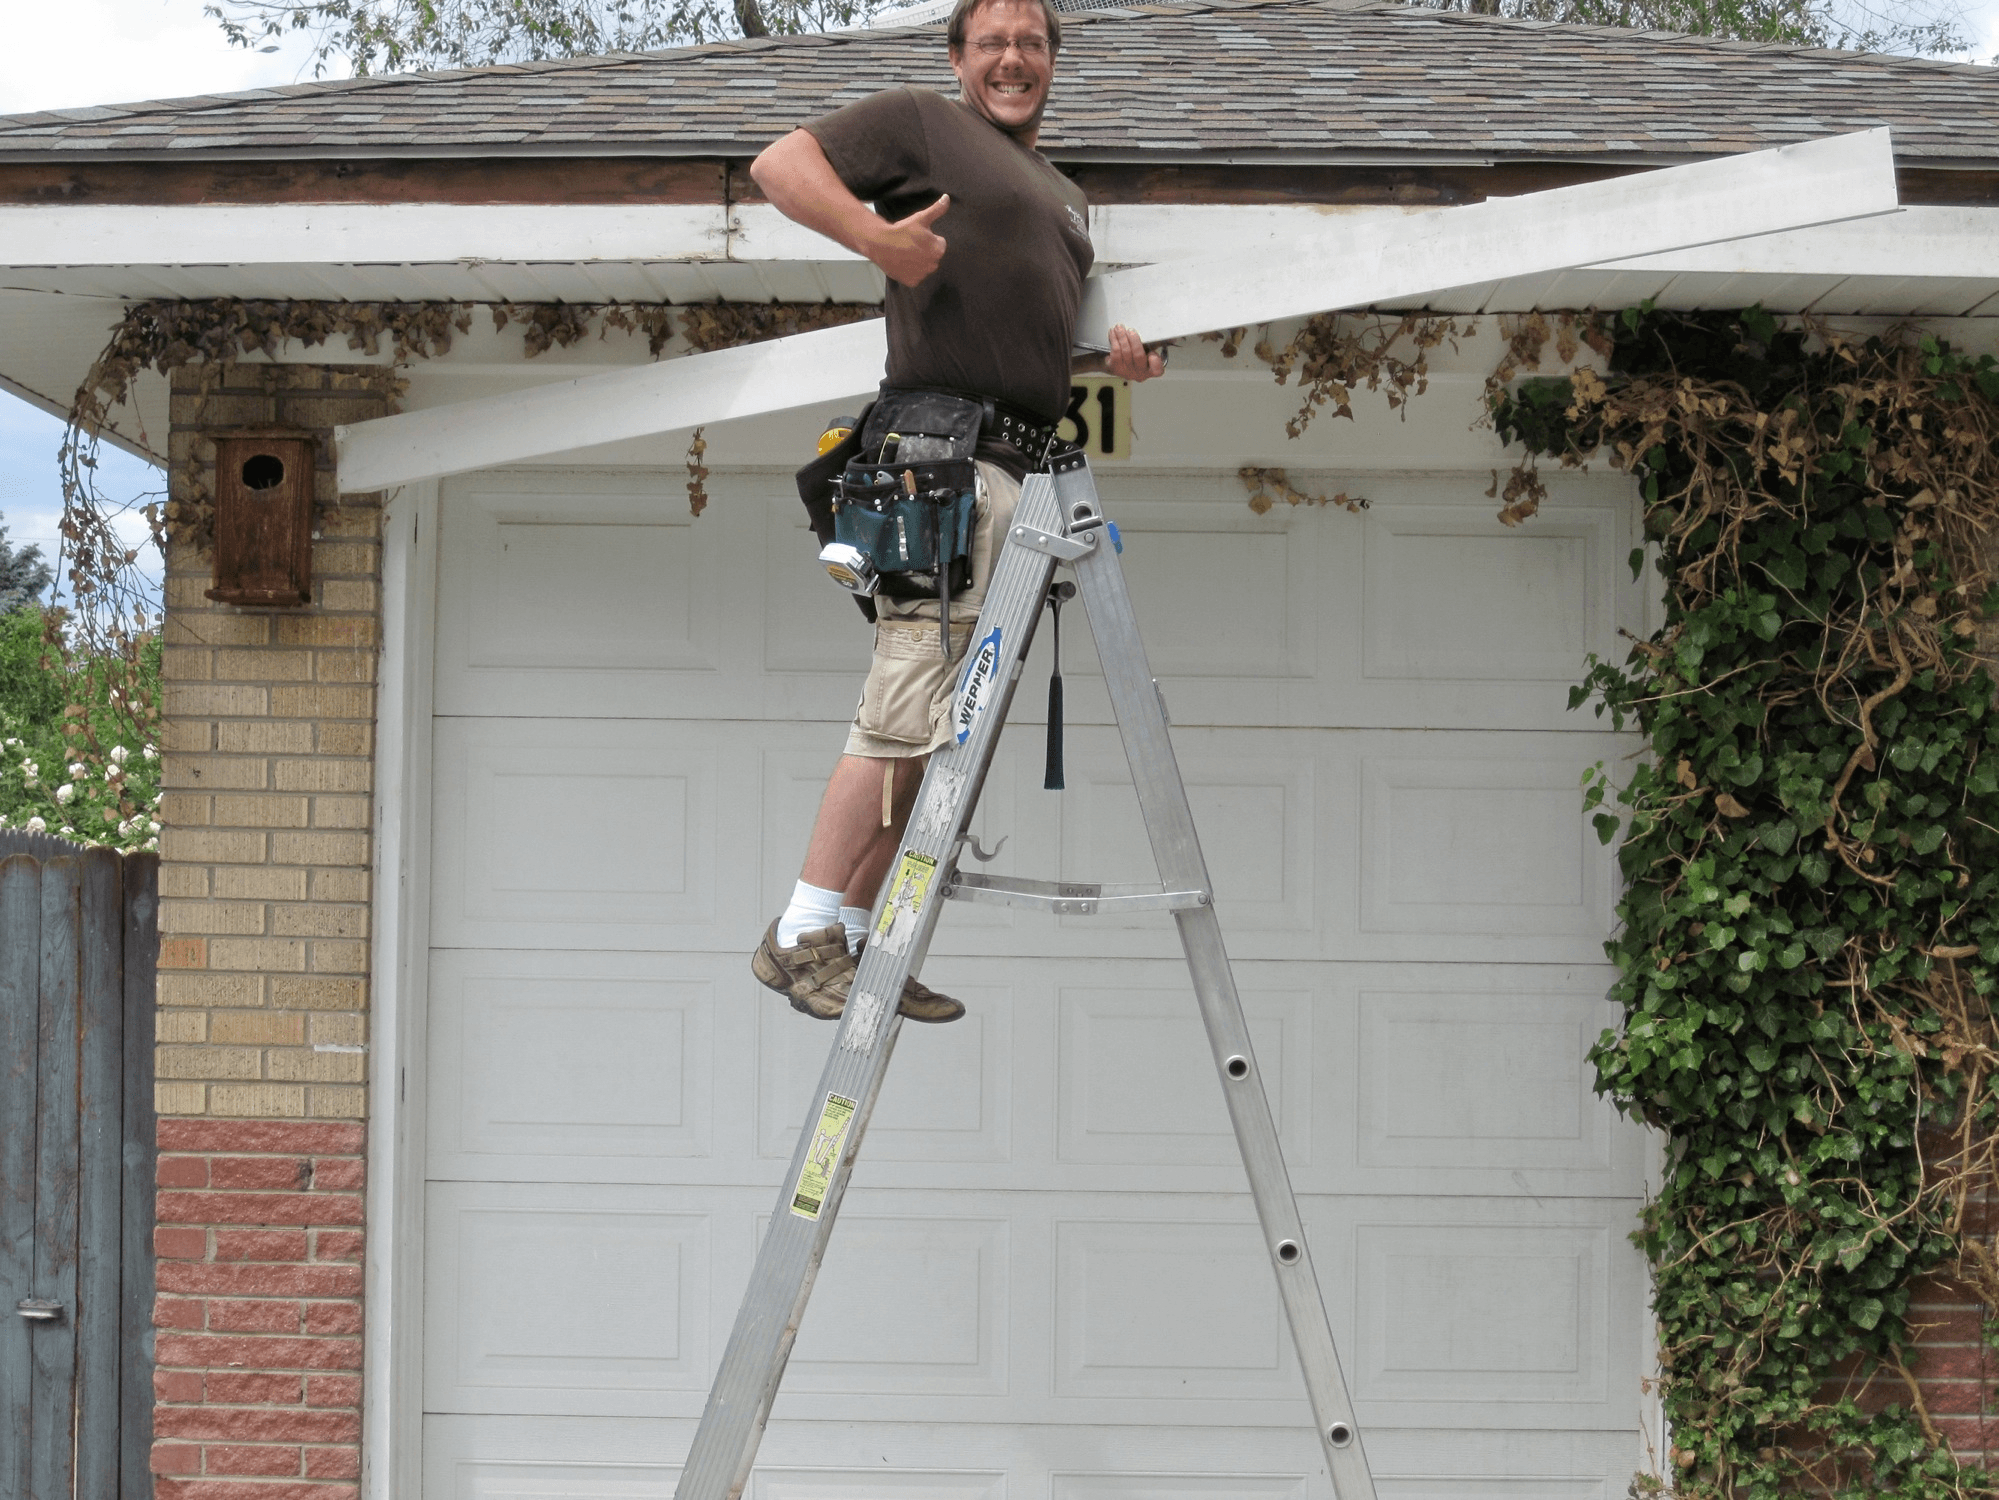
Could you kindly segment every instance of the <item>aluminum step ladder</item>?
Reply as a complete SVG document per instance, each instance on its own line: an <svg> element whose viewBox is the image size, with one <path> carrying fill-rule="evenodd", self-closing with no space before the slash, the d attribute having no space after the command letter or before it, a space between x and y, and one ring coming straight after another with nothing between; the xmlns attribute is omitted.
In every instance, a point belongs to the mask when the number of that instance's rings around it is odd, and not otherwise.
<svg viewBox="0 0 1999 1500"><path fill-rule="evenodd" d="M736 1500L746 1483L902 1022L895 1006L906 976L919 971L944 899L978 901L1075 915L1150 910L1171 912L1177 924L1338 1500L1374 1500L1375 1492L1211 897L1212 888L1170 741L1163 701L1149 670L1118 560L1117 531L1105 521L1086 460L1078 453L1027 479L990 584L953 708L955 741L932 755L904 840L881 895L841 1021L676 1491L676 1500ZM1088 615L1160 878L1157 887L1034 882L958 872L957 860L1057 565L1069 565Z"/></svg>

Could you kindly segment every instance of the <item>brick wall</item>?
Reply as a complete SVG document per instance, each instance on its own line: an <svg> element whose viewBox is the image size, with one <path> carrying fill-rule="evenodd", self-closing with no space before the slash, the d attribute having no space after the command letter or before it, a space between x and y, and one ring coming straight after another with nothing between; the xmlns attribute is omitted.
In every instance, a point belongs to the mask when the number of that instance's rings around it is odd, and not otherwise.
<svg viewBox="0 0 1999 1500"><path fill-rule="evenodd" d="M155 1488L161 1500L347 1500L358 1493L362 1226L374 698L379 629L379 506L373 497L337 497L330 443L322 442L316 488L313 604L295 610L249 611L209 602L210 560L184 541L169 551L166 586L157 1102L160 1115ZM171 498L184 507L213 492L213 433L275 425L319 432L387 410L379 374L243 365L208 389L193 371L175 377Z"/></svg>

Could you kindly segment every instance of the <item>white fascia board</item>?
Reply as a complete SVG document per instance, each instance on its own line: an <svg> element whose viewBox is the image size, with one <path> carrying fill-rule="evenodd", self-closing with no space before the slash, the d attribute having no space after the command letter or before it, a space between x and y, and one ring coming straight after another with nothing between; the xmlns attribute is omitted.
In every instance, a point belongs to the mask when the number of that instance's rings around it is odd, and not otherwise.
<svg viewBox="0 0 1999 1500"><path fill-rule="evenodd" d="M577 206L396 204L372 205L91 205L0 206L0 266L59 266L347 264L718 261L729 257L729 223L724 205L586 205Z"/></svg>
<svg viewBox="0 0 1999 1500"><path fill-rule="evenodd" d="M1740 275L1884 276L1963 279L1999 278L1999 208L1910 206L1888 215L1601 263L1591 270Z"/></svg>
<svg viewBox="0 0 1999 1500"><path fill-rule="evenodd" d="M1304 243L1115 272L1089 282L1078 342L1103 343L1110 321L1125 322L1155 340L1416 296L1491 279L1532 274L1896 210L1897 204L1890 133L1884 129L1656 172L1388 220L1327 218ZM875 382L886 350L879 320L351 425L337 432L342 490L362 493L426 478L852 396Z"/></svg>
<svg viewBox="0 0 1999 1500"><path fill-rule="evenodd" d="M1327 309L1396 302L1464 286L1892 212L1898 207L1890 131L1884 128L1677 167L1389 219L1326 218L1311 234L1300 234L1272 253L1227 253L1153 265L1093 280L1079 320L1077 342L1102 347L1113 324L1129 325L1150 341L1181 337L1223 327L1246 326Z"/></svg>

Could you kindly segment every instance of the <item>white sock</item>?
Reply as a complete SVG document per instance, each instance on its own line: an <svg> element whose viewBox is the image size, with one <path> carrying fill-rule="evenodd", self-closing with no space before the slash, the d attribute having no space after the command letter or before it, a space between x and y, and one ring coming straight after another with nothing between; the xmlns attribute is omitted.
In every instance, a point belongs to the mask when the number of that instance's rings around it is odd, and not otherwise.
<svg viewBox="0 0 1999 1500"><path fill-rule="evenodd" d="M780 947L795 947L801 934L839 924L842 892L816 887L801 879L796 885L790 902L777 924L777 941Z"/></svg>
<svg viewBox="0 0 1999 1500"><path fill-rule="evenodd" d="M840 919L846 930L848 948L850 953L857 951L862 940L868 934L871 914L870 909L842 905L839 910Z"/></svg>

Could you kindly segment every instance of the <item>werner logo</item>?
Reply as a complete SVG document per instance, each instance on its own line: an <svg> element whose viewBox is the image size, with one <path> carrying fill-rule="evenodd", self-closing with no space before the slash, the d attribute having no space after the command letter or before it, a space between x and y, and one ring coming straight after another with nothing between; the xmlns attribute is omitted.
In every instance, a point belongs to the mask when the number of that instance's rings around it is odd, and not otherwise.
<svg viewBox="0 0 1999 1500"><path fill-rule="evenodd" d="M961 745L968 739L979 715L984 712L994 688L1002 636L1001 628L996 626L990 634L980 642L967 663L953 710L953 726L957 743Z"/></svg>

